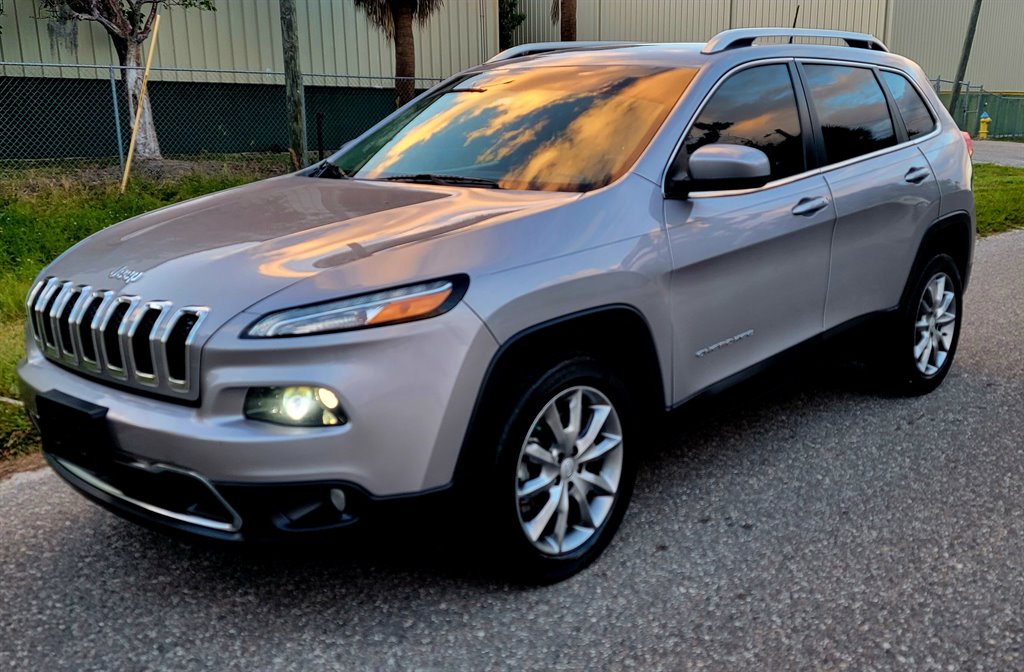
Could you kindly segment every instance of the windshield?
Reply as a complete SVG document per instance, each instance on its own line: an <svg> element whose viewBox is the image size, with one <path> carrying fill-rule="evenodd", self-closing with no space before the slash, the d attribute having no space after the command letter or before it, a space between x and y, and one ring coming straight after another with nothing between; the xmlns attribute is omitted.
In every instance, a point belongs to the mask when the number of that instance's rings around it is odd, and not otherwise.
<svg viewBox="0 0 1024 672"><path fill-rule="evenodd" d="M496 69L463 77L408 107L370 135L345 150L334 162L346 176L367 179L405 179L422 181L426 177L470 178L464 183L474 187L473 180L507 189L585 191L607 185L620 177L639 157L694 75L696 70L645 65L603 65Z"/></svg>

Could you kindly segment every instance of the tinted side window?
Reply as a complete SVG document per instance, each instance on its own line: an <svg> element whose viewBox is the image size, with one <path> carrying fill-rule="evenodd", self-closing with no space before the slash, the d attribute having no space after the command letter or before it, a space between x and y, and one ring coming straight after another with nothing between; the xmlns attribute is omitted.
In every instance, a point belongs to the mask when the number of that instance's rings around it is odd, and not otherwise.
<svg viewBox="0 0 1024 672"><path fill-rule="evenodd" d="M913 139L931 132L935 127L935 122L927 106L922 99L920 95L905 77L894 72L882 71L881 76L893 98L906 126L909 138Z"/></svg>
<svg viewBox="0 0 1024 672"><path fill-rule="evenodd" d="M728 78L716 91L703 109L685 141L685 148L688 155L705 145L719 143L743 145L759 149L767 155L770 161L773 180L804 172L804 156L798 108L788 67L784 64L772 64L743 70Z"/></svg>
<svg viewBox="0 0 1024 672"><path fill-rule="evenodd" d="M835 163L895 145L897 141L884 94L871 70L854 67L806 64L804 68L811 97L822 129L828 163Z"/></svg>

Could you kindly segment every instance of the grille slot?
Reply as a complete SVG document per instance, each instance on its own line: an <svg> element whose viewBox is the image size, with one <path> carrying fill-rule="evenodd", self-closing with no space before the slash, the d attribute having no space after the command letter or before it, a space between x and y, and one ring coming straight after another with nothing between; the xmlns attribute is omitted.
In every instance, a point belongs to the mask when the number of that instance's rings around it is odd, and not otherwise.
<svg viewBox="0 0 1024 672"><path fill-rule="evenodd" d="M132 351L136 373L140 375L154 376L156 372L150 343L153 332L163 311L159 308L151 307L144 312L141 318L135 325L135 330L131 340Z"/></svg>
<svg viewBox="0 0 1024 672"><path fill-rule="evenodd" d="M108 366L117 370L124 370L124 360L118 331L131 306L128 302L120 301L116 305L108 320L106 325L103 329L103 344Z"/></svg>
<svg viewBox="0 0 1024 672"><path fill-rule="evenodd" d="M70 322L72 313L81 297L81 289L72 289L58 317L58 331L60 343L60 350L64 353L72 356L76 355L76 350L73 342L71 325Z"/></svg>
<svg viewBox="0 0 1024 672"><path fill-rule="evenodd" d="M200 320L200 314L193 312L182 312L175 321L169 333L166 344L166 353L169 378L178 383L187 383L187 356L189 338Z"/></svg>
<svg viewBox="0 0 1024 672"><path fill-rule="evenodd" d="M115 292L48 277L37 283L30 292L26 302L29 315L29 330L44 356L85 375L118 384L142 387L151 393L193 400L198 399L198 386L194 370L198 365L199 350L193 344L208 309L200 306L174 307L169 301L145 301L139 296L118 296Z"/></svg>
<svg viewBox="0 0 1024 672"><path fill-rule="evenodd" d="M92 327L92 324L103 302L103 296L94 296L89 301L84 312L81 317L78 326L79 337L81 345L81 358L87 362L94 364L98 363L96 348Z"/></svg>
<svg viewBox="0 0 1024 672"><path fill-rule="evenodd" d="M37 312L37 321L42 323L42 332L40 335L47 347L56 348L56 343L52 320L50 318L50 313L57 299L59 293L55 287L49 294L48 300L46 300L41 313Z"/></svg>

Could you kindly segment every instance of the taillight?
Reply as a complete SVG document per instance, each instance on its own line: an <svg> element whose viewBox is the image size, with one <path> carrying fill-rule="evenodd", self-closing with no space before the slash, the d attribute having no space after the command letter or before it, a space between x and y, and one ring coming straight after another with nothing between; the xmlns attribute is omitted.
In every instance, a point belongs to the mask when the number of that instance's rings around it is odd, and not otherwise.
<svg viewBox="0 0 1024 672"><path fill-rule="evenodd" d="M966 143L969 155L973 157L974 148L974 144L972 139L969 133L965 131L961 131Z"/></svg>

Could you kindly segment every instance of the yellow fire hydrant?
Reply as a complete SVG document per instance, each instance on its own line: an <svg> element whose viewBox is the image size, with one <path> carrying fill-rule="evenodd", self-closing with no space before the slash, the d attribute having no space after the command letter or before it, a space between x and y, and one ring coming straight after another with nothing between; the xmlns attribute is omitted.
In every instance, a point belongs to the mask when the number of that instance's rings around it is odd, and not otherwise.
<svg viewBox="0 0 1024 672"><path fill-rule="evenodd" d="M984 140L988 138L988 127L992 120L987 112L983 112L979 120L979 133L978 137L980 140Z"/></svg>

